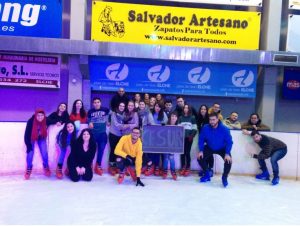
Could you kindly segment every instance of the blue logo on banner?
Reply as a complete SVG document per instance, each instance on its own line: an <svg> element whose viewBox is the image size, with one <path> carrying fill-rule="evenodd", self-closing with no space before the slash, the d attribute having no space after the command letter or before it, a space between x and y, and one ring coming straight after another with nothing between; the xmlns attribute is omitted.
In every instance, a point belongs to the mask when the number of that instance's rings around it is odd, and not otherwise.
<svg viewBox="0 0 300 226"><path fill-rule="evenodd" d="M62 29L62 5L61 0L15 0L11 1L5 0L0 2L0 35L21 36L44 37L60 38Z"/></svg>
<svg viewBox="0 0 300 226"><path fill-rule="evenodd" d="M164 94L198 95L205 96L216 96L239 97L254 98L256 94L256 87L257 67L252 65L219 64L215 63L200 63L172 61L164 61L144 59L118 58L110 57L89 57L91 85L92 90L116 91L120 87L124 87L127 92L159 93Z"/></svg>
<svg viewBox="0 0 300 226"><path fill-rule="evenodd" d="M208 82L209 81L211 72L209 68L207 67L196 67L198 68L194 68L189 71L188 76L189 81L194 84L204 84Z"/></svg>
<svg viewBox="0 0 300 226"><path fill-rule="evenodd" d="M106 72L106 76L109 80L116 81L121 81L127 78L129 70L127 65L122 63L115 63L117 64L112 64L107 67Z"/></svg>
<svg viewBox="0 0 300 226"><path fill-rule="evenodd" d="M157 65L152 67L148 70L148 77L150 81L155 82L164 82L168 80L170 75L170 70L168 66L161 65Z"/></svg>
<svg viewBox="0 0 300 226"><path fill-rule="evenodd" d="M235 72L232 77L232 83L237 87L247 87L251 85L254 81L254 75L252 71L246 70L241 70L236 72Z"/></svg>

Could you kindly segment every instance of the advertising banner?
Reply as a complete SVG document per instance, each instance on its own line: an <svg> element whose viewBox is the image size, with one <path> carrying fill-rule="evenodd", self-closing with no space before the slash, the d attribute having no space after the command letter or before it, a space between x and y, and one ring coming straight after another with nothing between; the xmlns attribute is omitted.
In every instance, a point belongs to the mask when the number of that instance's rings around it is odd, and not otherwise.
<svg viewBox="0 0 300 226"><path fill-rule="evenodd" d="M251 50L257 50L259 47L260 25L260 13L254 12L219 10L173 7L133 4L116 3L93 1L92 8L92 19L91 38L95 41L132 43L139 44L152 44L214 48L221 48Z"/></svg>
<svg viewBox="0 0 300 226"><path fill-rule="evenodd" d="M61 61L60 56L36 55L7 54L0 54L0 86L21 86L32 87L55 88L60 88L60 63Z"/></svg>
<svg viewBox="0 0 300 226"><path fill-rule="evenodd" d="M289 0L289 9L294 9L299 10L300 8L300 0Z"/></svg>
<svg viewBox="0 0 300 226"><path fill-rule="evenodd" d="M287 38L286 51L296 52L300 52L300 41L299 43L300 37L300 28L299 30L300 22L300 15L296 15L290 14L289 17L288 25Z"/></svg>
<svg viewBox="0 0 300 226"><path fill-rule="evenodd" d="M195 95L206 96L217 96L238 97L255 98L256 90L257 66L248 65L220 64L171 61L163 61L143 59L108 58L98 57L90 57L89 59L91 86L92 90L115 91L120 87L124 87L127 92L153 93L170 94Z"/></svg>
<svg viewBox="0 0 300 226"><path fill-rule="evenodd" d="M150 125L148 126L143 126L143 152L146 153L172 153L183 154L184 150L184 127L182 126L166 126L154 125Z"/></svg>
<svg viewBox="0 0 300 226"><path fill-rule="evenodd" d="M296 68L285 68L284 71L283 90L283 97L286 99L300 99L300 69Z"/></svg>
<svg viewBox="0 0 300 226"><path fill-rule="evenodd" d="M167 1L188 2L199 3L219 5L232 5L247 6L251 6L262 7L262 0L164 0L162 1Z"/></svg>
<svg viewBox="0 0 300 226"><path fill-rule="evenodd" d="M62 0L12 0L1 0L0 5L0 35L19 36L41 37L58 38L62 36Z"/></svg>

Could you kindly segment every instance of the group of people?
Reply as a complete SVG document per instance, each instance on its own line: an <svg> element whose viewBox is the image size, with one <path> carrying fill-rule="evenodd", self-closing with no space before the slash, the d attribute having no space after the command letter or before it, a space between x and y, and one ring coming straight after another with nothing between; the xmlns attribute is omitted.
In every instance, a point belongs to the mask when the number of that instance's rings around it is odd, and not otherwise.
<svg viewBox="0 0 300 226"><path fill-rule="evenodd" d="M127 96L124 89L120 88L117 93L111 100L110 109L102 106L100 97L93 98L92 107L88 112L85 111L82 100L74 100L70 116L67 110L67 104L63 103L59 104L58 109L47 117L43 109L37 109L34 115L28 120L25 132L25 142L27 149L27 168L25 174L25 179L30 179L34 149L34 143L38 145L43 161L44 172L47 177L51 175L48 163L48 155L46 142L47 132L47 126L51 125L64 126L57 136L57 146L60 151L56 171L57 178L63 178L63 165L68 149L70 154L67 160L67 167L64 173L69 176L72 181L78 181L82 179L88 181L92 180L93 172L99 175L103 175L102 161L103 153L108 142L110 147L108 172L112 175L118 174L118 182L122 183L126 175L130 175L137 185L145 186L140 179L141 172L148 176L153 175L167 178L169 163L172 179L177 180L175 168L174 154L163 154L143 153L141 136L144 125L168 125L184 127L184 151L181 155L181 165L179 173L182 176L189 176L191 172L191 148L195 135L199 132L199 153L197 159L202 169L200 182L209 182L213 174L213 167L214 163L213 154L219 154L224 160L224 172L222 176L222 182L225 188L228 184L228 176L232 165L231 149L233 144L229 129L242 129L244 134L252 136L262 149L259 155L253 155L258 161L262 170L262 174L256 175L257 179L269 180L269 174L264 160L270 157L273 169L273 184L279 184L279 171L277 162L286 154L287 148L284 143L276 139L264 135L260 135L259 131L270 131L269 127L263 124L258 114L252 113L247 123L241 124L238 120L238 113L233 111L228 118L224 119L221 113L220 104L216 103L210 108L205 105L201 105L198 112L179 95L176 99L176 107L173 108L171 100L164 100L161 94L151 97L146 93L142 99L140 94L135 94L131 101ZM88 128L84 129L78 135L82 123L88 124ZM97 152L96 163L93 168L93 160ZM109 130L108 137L106 130L108 126Z"/></svg>

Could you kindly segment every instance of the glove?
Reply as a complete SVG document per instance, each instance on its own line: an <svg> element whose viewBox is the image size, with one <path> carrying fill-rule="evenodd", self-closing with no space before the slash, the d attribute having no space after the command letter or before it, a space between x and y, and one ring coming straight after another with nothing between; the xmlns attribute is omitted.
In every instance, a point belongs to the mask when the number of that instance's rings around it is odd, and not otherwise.
<svg viewBox="0 0 300 226"><path fill-rule="evenodd" d="M141 182L140 177L137 177L137 179L136 186L140 186L139 185L143 187L146 186Z"/></svg>
<svg viewBox="0 0 300 226"><path fill-rule="evenodd" d="M131 156L127 155L125 160L128 165L132 165L133 163L133 158Z"/></svg>

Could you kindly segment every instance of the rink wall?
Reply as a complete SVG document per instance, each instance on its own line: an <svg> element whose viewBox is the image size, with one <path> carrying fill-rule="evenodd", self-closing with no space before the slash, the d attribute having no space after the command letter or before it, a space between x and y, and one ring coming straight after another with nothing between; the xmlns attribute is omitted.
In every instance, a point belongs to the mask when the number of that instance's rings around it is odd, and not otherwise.
<svg viewBox="0 0 300 226"><path fill-rule="evenodd" d="M26 123L22 122L0 122L0 175L24 173L26 165L26 147L24 143L24 134ZM258 146L252 141L251 137L243 135L241 131L231 131L233 139L233 147L232 152L233 162L231 172L232 174L251 175L255 174L259 172L259 167L257 161L254 159L249 157L249 153L257 153L259 150ZM299 157L300 151L300 133L267 132L263 133L279 139L286 143L288 146L288 153L283 159L279 161L280 172L280 176L297 180L300 176ZM63 127L51 126L49 128L48 144L49 162L50 168L54 171L56 167L58 152L55 143L56 135ZM193 170L198 170L199 168L196 158L198 150L198 138L195 137L191 152L192 164L191 166ZM33 163L34 171L42 171L42 163L40 154L37 148L35 146L35 154ZM215 172L221 173L223 169L223 161L220 157L215 155ZM102 164L105 170L107 167L109 148L107 145L104 155ZM179 155L175 155L176 167L180 167L180 159ZM267 162L268 167L271 171L270 161L268 159ZM82 125L82 129L86 127L86 125Z"/></svg>

